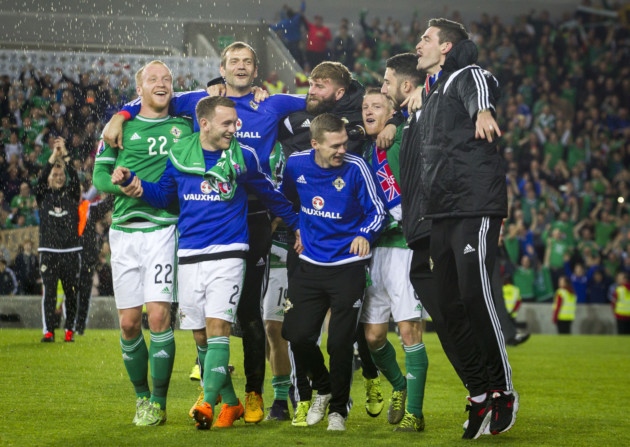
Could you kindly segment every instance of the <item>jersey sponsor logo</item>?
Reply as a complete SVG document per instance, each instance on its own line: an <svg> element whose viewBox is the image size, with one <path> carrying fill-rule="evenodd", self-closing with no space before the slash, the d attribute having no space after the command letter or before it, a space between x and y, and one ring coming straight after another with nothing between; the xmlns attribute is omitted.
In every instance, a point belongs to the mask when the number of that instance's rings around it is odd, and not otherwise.
<svg viewBox="0 0 630 447"><path fill-rule="evenodd" d="M310 120L308 119L303 122L302 123L300 127L306 128L310 128L311 124Z"/></svg>
<svg viewBox="0 0 630 447"><path fill-rule="evenodd" d="M345 181L340 177L336 177L338 178L334 180L332 184L339 193L346 185Z"/></svg>
<svg viewBox="0 0 630 447"><path fill-rule="evenodd" d="M469 244L468 243L464 249L463 253L464 255L470 253L477 251Z"/></svg>
<svg viewBox="0 0 630 447"><path fill-rule="evenodd" d="M206 194L210 194L212 191L212 187L211 187L209 182L205 180L201 182L200 187L202 193Z"/></svg>
<svg viewBox="0 0 630 447"><path fill-rule="evenodd" d="M167 286L163 288L160 293L165 294L169 294L171 293L169 287Z"/></svg>
<svg viewBox="0 0 630 447"><path fill-rule="evenodd" d="M140 135L138 133L134 133L131 137L130 140L132 141L141 139Z"/></svg>
<svg viewBox="0 0 630 447"><path fill-rule="evenodd" d="M414 310L417 311L421 312L422 310L422 306L421 304L417 304Z"/></svg>
<svg viewBox="0 0 630 447"><path fill-rule="evenodd" d="M324 199L320 196L315 196L312 200L312 205L316 210L320 210L324 208L325 203Z"/></svg>
<svg viewBox="0 0 630 447"><path fill-rule="evenodd" d="M225 310L224 313L225 314L229 316L233 316L233 309L230 308L230 309Z"/></svg>
<svg viewBox="0 0 630 447"><path fill-rule="evenodd" d="M186 201L219 201L221 200L220 196L219 196L215 194L184 194L182 198Z"/></svg>
<svg viewBox="0 0 630 447"><path fill-rule="evenodd" d="M154 358L161 358L165 359L170 358L170 355L164 350L160 350L160 351L154 354L153 357Z"/></svg>
<svg viewBox="0 0 630 447"><path fill-rule="evenodd" d="M280 310L276 312L275 313L274 315L282 317L283 315L284 317L284 310L280 309L282 310Z"/></svg>
<svg viewBox="0 0 630 447"><path fill-rule="evenodd" d="M296 181L297 183L306 184L307 184L306 180L304 176L305 175L300 175Z"/></svg>
<svg viewBox="0 0 630 447"><path fill-rule="evenodd" d="M309 208L302 206L300 210L306 214L321 217L333 219L338 220L342 219L341 213L325 211Z"/></svg>
<svg viewBox="0 0 630 447"><path fill-rule="evenodd" d="M249 103L250 107L255 111L258 110L259 106L259 104L253 100L252 99Z"/></svg>
<svg viewBox="0 0 630 447"><path fill-rule="evenodd" d="M234 136L238 139L241 138L256 138L260 139L261 137L259 133L260 132L256 132L242 131L244 132L237 131Z"/></svg>

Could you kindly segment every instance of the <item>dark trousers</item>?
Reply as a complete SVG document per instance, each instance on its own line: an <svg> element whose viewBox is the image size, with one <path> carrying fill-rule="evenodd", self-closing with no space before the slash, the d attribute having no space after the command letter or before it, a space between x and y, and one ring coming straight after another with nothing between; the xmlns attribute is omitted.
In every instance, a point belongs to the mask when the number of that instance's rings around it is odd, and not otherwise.
<svg viewBox="0 0 630 447"><path fill-rule="evenodd" d="M415 292L431 317L431 321L439 340L446 355L459 377L463 384L469 383L464 374L462 363L458 357L454 347L455 345L453 340L449 340L449 335L446 329L446 324L440 308L440 297L438 296L434 277L432 270L432 264L429 251L430 245L430 238L427 236L414 244L412 259L409 275L410 280ZM461 330L472 336L470 325L467 320L462 319L462 326ZM461 316L465 315L465 310L462 303L454 305L457 311Z"/></svg>
<svg viewBox="0 0 630 447"><path fill-rule="evenodd" d="M244 356L244 371L246 379L246 392L256 392L262 394L265 375L266 358L265 354L266 344L265 331L262 316L262 300L267 286L269 271L269 254L271 246L271 223L269 217L266 213L248 214L249 240L249 251L246 258L246 270L243 289L237 309L237 317L241 328Z"/></svg>
<svg viewBox="0 0 630 447"><path fill-rule="evenodd" d="M92 292L94 268L96 263L82 262L80 274L78 294L76 319L75 328L78 333L82 334L86 328Z"/></svg>
<svg viewBox="0 0 630 447"><path fill-rule="evenodd" d="M43 285L43 308L44 324L46 332L54 332L55 324L55 310L57 298L57 284L60 279L61 281L65 295L65 307L66 311L65 330L74 330L74 325L77 307L77 299L79 284L79 276L81 265L81 260L80 251L75 252L56 253L50 252L40 252L40 269Z"/></svg>
<svg viewBox="0 0 630 447"><path fill-rule="evenodd" d="M367 264L359 263L329 267L319 266L301 261L289 278L289 298L293 307L286 312L282 332L283 337L289 341L297 369L304 371L311 380L313 389L317 390L319 394L332 394L328 413L337 412L346 418L348 410L353 370L353 347L357 325L365 290ZM323 355L317 343L328 308L331 312L328 329L327 349L330 361L330 371L326 367ZM300 400L307 400L309 396L300 396Z"/></svg>
<svg viewBox="0 0 630 447"><path fill-rule="evenodd" d="M630 320L618 319L616 320L617 328L617 333L620 335L629 335L630 333Z"/></svg>
<svg viewBox="0 0 630 447"><path fill-rule="evenodd" d="M494 303L491 279L496 257L501 218L476 217L433 220L430 243L430 253L440 310L443 316L449 341L453 342L454 350L462 365L462 373L468 380L467 387L471 395L478 395L490 390L512 390L511 368L509 364L501 327Z"/></svg>
<svg viewBox="0 0 630 447"><path fill-rule="evenodd" d="M571 327L573 322L571 319L570 321L558 320L556 323L558 334L571 334Z"/></svg>

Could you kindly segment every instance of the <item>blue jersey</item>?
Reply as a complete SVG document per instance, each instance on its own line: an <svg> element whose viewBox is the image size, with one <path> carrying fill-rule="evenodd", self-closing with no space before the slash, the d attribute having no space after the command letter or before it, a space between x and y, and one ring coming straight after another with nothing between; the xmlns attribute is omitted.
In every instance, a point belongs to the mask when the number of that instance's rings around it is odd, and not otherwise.
<svg viewBox="0 0 630 447"><path fill-rule="evenodd" d="M248 243L247 208L248 204L246 187L251 188L267 207L294 229L298 229L298 216L294 211L291 203L277 190L269 177L262 172L260 164L255 152L252 148L241 146L246 168L238 178L234 197L229 200L222 200L218 193L213 190L201 174L191 174L178 170L169 159L162 177L157 183L141 181L144 192L143 199L156 208L163 208L178 200L180 208L178 223L179 239L178 258L200 255L208 255L231 251L247 251L249 247ZM223 151L202 151L206 166L206 171L215 166Z"/></svg>
<svg viewBox="0 0 630 447"><path fill-rule="evenodd" d="M281 119L296 111L303 110L305 106L305 96L301 95L276 94L259 103L254 102L254 93L239 97L230 97L236 104L235 108L238 116L236 138L240 143L255 149L264 172L271 176L271 169L269 165L269 158L277 139L278 125ZM171 101L170 111L171 115L192 117L195 131L200 130L195 114L195 108L198 101L208 95L204 89L199 91L175 93ZM140 101L136 100L126 104L122 109L132 117L136 117L140 109Z"/></svg>
<svg viewBox="0 0 630 447"><path fill-rule="evenodd" d="M282 189L289 198L300 200L300 233L304 251L299 257L311 263L321 265L339 265L364 260L372 256L362 258L350 253L351 242L358 236L363 237L373 244L387 219L384 205L378 194L370 168L361 157L345 153L343 166L325 169L317 165L314 158L315 149L293 153L288 159L283 180Z"/></svg>

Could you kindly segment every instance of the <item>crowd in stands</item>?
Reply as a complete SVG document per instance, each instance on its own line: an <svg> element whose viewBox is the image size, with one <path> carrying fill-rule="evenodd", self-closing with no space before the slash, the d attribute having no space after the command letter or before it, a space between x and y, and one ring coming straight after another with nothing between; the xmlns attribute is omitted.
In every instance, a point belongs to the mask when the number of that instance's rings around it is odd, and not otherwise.
<svg viewBox="0 0 630 447"><path fill-rule="evenodd" d="M494 73L503 87L497 114L504 137L498 143L505 160L510 210L503 229L502 272L505 280L518 286L524 301L551 301L560 276L568 276L580 303L608 303L617 272L630 272L630 215L628 207L630 179L630 28L621 18L607 19L578 10L554 19L545 11L515 18L511 24L485 13L478 19L461 17L456 11L447 17L465 24L479 49L478 64ZM34 180L49 156L52 138L63 135L86 192L90 190L94 157L104 123L125 103L135 96L133 77L122 77L102 72L65 73L62 69L44 74L26 63L14 72L0 74L0 229L13 229L38 224L38 210L33 195ZM299 9L283 8L278 22L273 27L302 67L300 93L312 65L323 58L342 61L365 86L380 86L386 59L401 52L413 52L428 18L415 11L409 24L360 11L357 24L343 17L333 35L321 15L308 20L304 4ZM102 264L107 265L108 219L98 223L98 236L103 242ZM182 77L175 82L181 91L204 85L206 80ZM296 86L279 86L280 91L296 92ZM266 81L269 89L279 84L276 78ZM6 259L8 267L16 267L15 259Z"/></svg>

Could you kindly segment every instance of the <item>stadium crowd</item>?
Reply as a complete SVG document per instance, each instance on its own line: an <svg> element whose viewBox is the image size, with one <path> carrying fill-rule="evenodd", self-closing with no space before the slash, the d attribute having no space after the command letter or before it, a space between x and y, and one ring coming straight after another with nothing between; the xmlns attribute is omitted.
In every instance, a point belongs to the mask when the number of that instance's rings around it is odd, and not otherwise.
<svg viewBox="0 0 630 447"><path fill-rule="evenodd" d="M503 228L502 271L505 281L516 284L524 301L551 302L561 276L568 277L579 303L608 303L620 272L630 273L630 215L628 205L630 182L630 27L622 18L609 20L579 10L554 19L545 11L517 17L509 24L484 12L478 20L465 20L455 11L448 17L466 25L479 49L479 65L495 73L503 88L497 114L504 137L497 143L505 161L510 211ZM14 73L0 73L0 229L6 230L38 225L39 217L33 190L39 171L49 158L54 137L63 136L87 197L93 198L92 173L101 130L110 117L135 96L133 77L112 73L50 71L41 73L27 63ZM364 86L381 86L387 57L404 52L415 52L414 46L427 21L416 11L408 27L391 18L371 17L368 11L360 11L358 25L343 17L333 36L321 16L308 21L304 4L299 11L285 7L273 28L282 37L307 76L313 63L323 58L343 62ZM33 294L28 277L39 273L32 266L9 254L1 240L6 269L15 273L18 294ZM95 225L101 251L97 275L102 271L101 283L108 284L108 230L111 220L107 217ZM176 80L175 90L192 90L206 81L181 77ZM274 78L260 83L272 92L279 81ZM282 86L281 91L296 92L296 86ZM24 243L17 256L28 250ZM313 46L315 35L320 41Z"/></svg>

